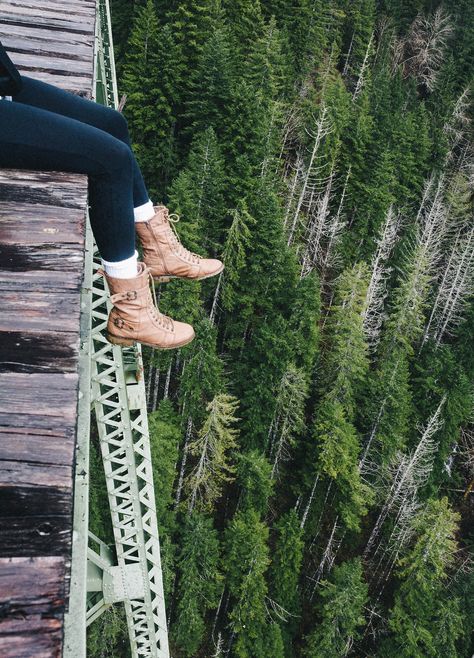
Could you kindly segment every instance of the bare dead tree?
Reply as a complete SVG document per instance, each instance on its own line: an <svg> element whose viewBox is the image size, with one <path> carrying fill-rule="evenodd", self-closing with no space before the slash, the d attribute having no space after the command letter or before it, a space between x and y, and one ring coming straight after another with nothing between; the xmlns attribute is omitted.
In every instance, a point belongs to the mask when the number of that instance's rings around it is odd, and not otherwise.
<svg viewBox="0 0 474 658"><path fill-rule="evenodd" d="M372 32L366 50L357 81L354 91L352 95L352 101L355 101L359 95L364 85L367 71L369 64L369 59L372 52L373 46L374 36L374 32Z"/></svg>
<svg viewBox="0 0 474 658"><path fill-rule="evenodd" d="M393 41L393 69L401 68L404 77L414 77L420 85L424 86L428 91L432 91L436 84L439 72L444 60L447 43L453 32L450 16L440 7L432 14L428 16L419 13L412 23L405 37Z"/></svg>
<svg viewBox="0 0 474 658"><path fill-rule="evenodd" d="M191 436L193 425L193 421L191 417L192 416L188 416L182 457L180 471L174 504L174 509L178 506L181 499L185 471L188 454L188 447Z"/></svg>
<svg viewBox="0 0 474 658"><path fill-rule="evenodd" d="M329 119L327 107L323 102L318 117L315 121L315 131L306 131L313 141L308 164L306 168L304 177L301 182L300 190L289 231L287 244L289 245L293 242L297 225L301 220L300 215L303 210L310 211L311 207L308 207L308 201L314 199L314 192L320 182L321 174L326 164L321 162L321 156L318 155L323 141L334 129Z"/></svg>
<svg viewBox="0 0 474 658"><path fill-rule="evenodd" d="M427 480L431 472L434 458L437 448L437 444L432 438L440 428L442 424L440 417L441 411L446 399L446 393L441 400L435 412L429 420L425 428L421 430L420 441L412 454L398 453L392 463L387 467L386 474L389 485L385 500L368 541L364 553L365 558L369 555L385 520L392 511L399 511L408 500L413 498L417 491Z"/></svg>
<svg viewBox="0 0 474 658"><path fill-rule="evenodd" d="M464 310L469 299L474 293L474 225L464 236L459 232L448 260L446 264L429 319L426 326L422 341L421 346L431 337L438 347L446 336L453 336L456 328L464 318Z"/></svg>
<svg viewBox="0 0 474 658"><path fill-rule="evenodd" d="M312 601L318 585L324 575L331 571L332 567L334 564L337 554L342 542L342 538L337 538L337 533L340 528L338 524L339 517L337 515L334 522L327 542L321 557L319 564L313 577L311 578L312 582L312 589L310 597Z"/></svg>
<svg viewBox="0 0 474 658"><path fill-rule="evenodd" d="M342 191L337 211L333 217L329 217L327 231L327 242L321 266L321 281L325 281L327 277L327 272L331 269L336 269L341 260L341 255L336 252L335 248L340 239L347 224L342 218L348 183L351 172L351 167L349 166Z"/></svg>
<svg viewBox="0 0 474 658"><path fill-rule="evenodd" d="M470 137L469 133L472 123L470 112L472 103L471 92L470 88L466 88L462 92L456 102L450 117L445 123L443 127L443 131L448 141L448 146L447 161L451 160L457 148L466 146L466 141L470 141Z"/></svg>
<svg viewBox="0 0 474 658"><path fill-rule="evenodd" d="M377 243L377 249L372 259L372 272L367 294L366 306L363 313L364 321L364 329L370 349L375 350L379 341L380 331L383 321L384 302L387 295L387 280L392 270L386 264L393 251L395 245L399 236L399 231L401 224L401 216L395 212L394 207L390 206Z"/></svg>
<svg viewBox="0 0 474 658"><path fill-rule="evenodd" d="M330 223L329 218L330 212L329 208L333 195L333 186L335 171L333 166L322 194L318 195L315 201L313 200L314 194L314 190L311 191L311 196L308 204L309 209L305 240L306 242L302 258L300 277L303 278L313 271L315 267L323 262L324 258L324 238L328 235Z"/></svg>

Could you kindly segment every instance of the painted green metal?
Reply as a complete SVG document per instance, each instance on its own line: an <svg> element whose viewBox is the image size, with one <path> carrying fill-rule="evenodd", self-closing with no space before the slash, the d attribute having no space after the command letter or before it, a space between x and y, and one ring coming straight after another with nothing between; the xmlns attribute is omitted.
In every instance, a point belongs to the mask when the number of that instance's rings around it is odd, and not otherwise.
<svg viewBox="0 0 474 658"><path fill-rule="evenodd" d="M64 627L64 643L63 654L64 658L82 658L86 656L86 590L88 535L89 493L89 451L91 399L90 390L91 366L92 263L93 243L92 232L88 229L86 234L84 275L81 290L80 341L79 362L79 395L77 411L77 434L75 456L74 507L70 593L68 605L69 612L65 614Z"/></svg>
<svg viewBox="0 0 474 658"><path fill-rule="evenodd" d="M132 657L169 658L169 651L152 470L141 347L122 348L111 344L106 340L104 333L111 305L106 280L97 272L101 262L88 222L87 231L90 250L86 252L85 300L84 329L84 375L81 380L81 390L91 392L84 395L83 406L89 411L92 403L97 424L115 542L114 551L88 530L88 505L87 501L89 418L81 417L78 432L78 457L83 461L77 462L72 569L72 590L65 627L65 658L83 658L86 654L85 643L86 627L96 619L111 605L122 602L125 607ZM118 101L108 0L97 0L96 51L94 77L95 101L117 109Z"/></svg>

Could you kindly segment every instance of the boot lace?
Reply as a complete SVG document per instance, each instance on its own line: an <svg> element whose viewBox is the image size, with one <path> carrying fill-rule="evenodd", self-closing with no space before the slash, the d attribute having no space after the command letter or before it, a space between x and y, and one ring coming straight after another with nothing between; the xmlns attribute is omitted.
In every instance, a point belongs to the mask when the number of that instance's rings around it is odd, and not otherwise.
<svg viewBox="0 0 474 658"><path fill-rule="evenodd" d="M174 248L176 249L177 253L185 258L189 261L195 264L199 264L199 262L203 257L200 255L185 248L180 239L173 224L178 222L180 218L179 214L173 213L170 214L168 209L165 206L164 210L164 214L168 222L168 232L167 234Z"/></svg>
<svg viewBox="0 0 474 658"><path fill-rule="evenodd" d="M149 292L149 301L152 303L151 314L154 320L155 320L162 326L167 330L174 331L174 323L172 318L164 314L159 311L158 306L154 284L153 277L150 270L148 268L148 276L149 286L151 289L153 296L153 300L150 294L150 289Z"/></svg>

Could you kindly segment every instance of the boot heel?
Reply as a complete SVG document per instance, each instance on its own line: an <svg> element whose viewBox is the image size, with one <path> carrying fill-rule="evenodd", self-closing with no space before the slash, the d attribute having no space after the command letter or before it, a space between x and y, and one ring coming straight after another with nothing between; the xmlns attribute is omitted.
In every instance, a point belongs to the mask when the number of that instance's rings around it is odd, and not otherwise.
<svg viewBox="0 0 474 658"><path fill-rule="evenodd" d="M108 333L106 333L106 337L109 342L113 344L124 346L129 346L133 345L136 341L122 337L118 337Z"/></svg>

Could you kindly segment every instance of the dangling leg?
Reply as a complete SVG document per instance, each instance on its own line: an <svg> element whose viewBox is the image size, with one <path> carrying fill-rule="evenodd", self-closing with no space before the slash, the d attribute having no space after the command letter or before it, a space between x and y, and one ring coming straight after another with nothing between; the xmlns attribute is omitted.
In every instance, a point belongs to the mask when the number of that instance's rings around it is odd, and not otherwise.
<svg viewBox="0 0 474 658"><path fill-rule="evenodd" d="M64 171L88 174L91 225L101 255L119 270L113 274L105 272L113 305L107 321L107 336L110 341L122 345L129 345L137 341L153 347L174 348L187 344L195 337L192 325L172 320L159 312L153 302L149 284L150 272L143 262L138 263L134 257L135 239L133 207L133 156L129 147L122 141L102 130L74 119L40 108L11 101L0 100L0 168L13 168L46 171ZM126 261L131 271L127 273L124 266Z"/></svg>
<svg viewBox="0 0 474 658"><path fill-rule="evenodd" d="M169 215L166 207L153 205L149 198L142 176L131 147L127 121L121 113L114 109L106 107L56 87L22 75L23 89L14 97L14 101L42 108L89 124L112 135L127 145L131 153L133 170L133 210L136 232L143 250L143 259L151 270L156 282L169 280L170 277L201 279L214 276L222 271L224 266L220 260L204 258L186 249L177 241L168 219ZM104 265L111 267L105 260ZM123 267L129 267L126 262Z"/></svg>
<svg viewBox="0 0 474 658"><path fill-rule="evenodd" d="M20 92L13 97L13 101L47 110L65 116L95 127L108 133L126 144L132 153L134 218L138 221L145 221L154 215L153 205L149 198L148 192L141 172L132 149L128 128L127 120L122 113L112 108L106 107L100 104L52 85L25 75L21 75L23 86Z"/></svg>

